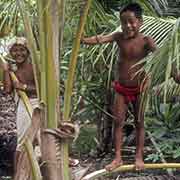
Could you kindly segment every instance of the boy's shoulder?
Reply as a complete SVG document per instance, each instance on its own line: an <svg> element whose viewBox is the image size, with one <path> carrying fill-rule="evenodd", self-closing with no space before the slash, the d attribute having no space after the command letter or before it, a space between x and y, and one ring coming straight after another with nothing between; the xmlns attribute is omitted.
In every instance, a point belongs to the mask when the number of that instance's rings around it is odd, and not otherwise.
<svg viewBox="0 0 180 180"><path fill-rule="evenodd" d="M150 42L154 41L152 37L148 35L142 34L144 33L139 33L139 36L138 34L137 39L141 39L145 41L146 43L150 43Z"/></svg>
<svg viewBox="0 0 180 180"><path fill-rule="evenodd" d="M144 38L145 42L149 43L153 43L151 42L155 43L154 39L150 36L145 36L144 34Z"/></svg>
<svg viewBox="0 0 180 180"><path fill-rule="evenodd" d="M117 40L121 39L123 37L123 33L119 31L117 31L113 33L114 39Z"/></svg>

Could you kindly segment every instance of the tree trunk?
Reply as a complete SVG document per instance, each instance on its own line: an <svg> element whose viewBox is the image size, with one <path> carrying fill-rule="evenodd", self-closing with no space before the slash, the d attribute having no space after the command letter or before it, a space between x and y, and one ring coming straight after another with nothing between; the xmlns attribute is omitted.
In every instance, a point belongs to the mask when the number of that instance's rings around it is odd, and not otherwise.
<svg viewBox="0 0 180 180"><path fill-rule="evenodd" d="M42 122L41 133L41 137L42 143L41 141L42 163L42 174L44 180L57 180L62 179L61 176L62 172L60 164L57 160L56 155L56 140L54 136L48 133L44 133L46 129L53 129L57 128L58 123L60 115L59 108L60 110L59 93L59 15L58 11L60 6L61 0L50 0L40 1L38 0L39 17L40 33L40 48L41 70L41 98L42 103L41 105L42 109L41 118Z"/></svg>
<svg viewBox="0 0 180 180"><path fill-rule="evenodd" d="M99 138L100 146L99 151L99 155L100 155L105 152L106 153L108 153L112 148L113 133L111 132L113 131L112 126L113 128L112 124L113 120L112 117L108 116L107 114L103 114L101 118L99 119L102 119L99 124L98 127L99 125L98 129L100 129ZM109 91L111 90L107 90L105 103L104 110L110 114L112 115L112 111L113 101L112 92Z"/></svg>
<svg viewBox="0 0 180 180"><path fill-rule="evenodd" d="M54 136L46 133L42 133L41 137L42 139L42 149L41 147L42 155L42 161L43 163L42 168L43 180L58 180L62 179L60 177L61 171L58 171L59 168L60 170L60 165L56 159L56 141ZM57 161L52 161L54 159ZM59 172L59 176L58 174Z"/></svg>

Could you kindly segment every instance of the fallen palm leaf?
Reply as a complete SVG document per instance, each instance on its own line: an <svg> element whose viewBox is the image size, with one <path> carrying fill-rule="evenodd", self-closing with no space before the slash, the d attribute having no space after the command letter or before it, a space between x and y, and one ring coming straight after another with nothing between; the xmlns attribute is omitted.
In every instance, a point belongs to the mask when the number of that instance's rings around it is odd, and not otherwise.
<svg viewBox="0 0 180 180"><path fill-rule="evenodd" d="M123 172L135 170L135 165L124 165L120 167L119 167L112 171L108 171L104 169L99 170L91 173L82 178L82 180L92 180L101 176L110 175L116 172ZM145 164L145 169L160 169L175 168L180 169L180 163L166 163L162 164L162 163L160 164Z"/></svg>

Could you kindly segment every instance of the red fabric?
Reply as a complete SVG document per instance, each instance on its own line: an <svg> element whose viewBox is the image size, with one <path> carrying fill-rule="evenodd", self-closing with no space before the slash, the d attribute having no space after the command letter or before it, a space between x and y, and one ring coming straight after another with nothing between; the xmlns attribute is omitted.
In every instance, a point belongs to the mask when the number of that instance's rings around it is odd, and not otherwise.
<svg viewBox="0 0 180 180"><path fill-rule="evenodd" d="M115 81L113 85L114 90L118 93L123 95L125 98L125 103L133 102L137 100L137 97L140 93L140 87L126 87L122 85L117 81Z"/></svg>

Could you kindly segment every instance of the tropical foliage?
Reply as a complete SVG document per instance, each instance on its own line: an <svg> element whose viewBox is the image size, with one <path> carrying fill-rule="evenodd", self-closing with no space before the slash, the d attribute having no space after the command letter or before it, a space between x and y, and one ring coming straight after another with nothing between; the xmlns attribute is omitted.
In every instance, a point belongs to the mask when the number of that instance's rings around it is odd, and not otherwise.
<svg viewBox="0 0 180 180"><path fill-rule="evenodd" d="M74 39L79 47L80 39L83 31L82 28L78 34L77 29L77 25L84 11L84 1L80 0L67 1L59 0L61 12L62 18L60 33L61 40L60 57L56 57L56 67L59 67L59 75L55 74L56 70L52 63L53 43L50 35L47 40L47 35L52 33L53 21L48 14L48 4L43 4L39 1L32 0L28 1L9 0L1 0L0 5L0 37L19 35L26 35L28 39L31 51L33 63L36 70L36 84L39 90L38 96L41 97L42 103L50 108L49 119L47 128L57 127L57 117L54 117L57 106L50 106L52 99L46 99L47 95L49 98L53 92L55 102L58 98L58 90L60 87L62 96L61 109L64 113L65 120L72 119L79 120L83 123L88 122L100 124L104 115L109 117L112 115L104 107L109 103L107 97L111 93L111 82L114 77L114 68L117 48L115 44L111 44L97 45L89 48L85 45L81 45L78 57L78 61L73 64L68 61L73 58L72 53L72 46ZM159 49L154 55L150 55L145 61L147 62L143 68L152 78L151 85L149 91L149 102L147 110L152 112L153 117L147 117L146 122L152 134L157 140L163 153L168 152L172 153L175 158L180 156L177 150L180 143L176 141L172 142L172 135L176 134L173 140L177 139L179 132L179 125L177 125L179 116L178 109L180 107L178 103L168 104L164 105L166 108L162 110L162 103L170 101L175 96L180 95L180 88L173 81L170 76L173 64L179 70L180 50L180 20L176 18L162 17L166 13L169 7L168 0L151 1L150 0L137 1L142 5L145 11L144 24L141 29L142 32L153 37L157 44ZM83 36L89 36L102 33L109 33L120 30L119 17L118 9L131 0L111 0L94 0L91 5ZM51 69L48 81L45 76L39 76L40 72L47 72ZM52 89L53 75L60 80ZM74 72L76 66L76 74L69 79L67 74L71 70ZM174 144L171 146L163 146L167 138L168 132L168 145ZM66 150L65 160L67 158L67 144L61 148ZM170 15L176 15L175 8ZM67 91L68 87L68 83L70 83L70 91ZM150 121L154 125L158 125L150 127ZM158 89L159 97L155 96ZM66 96L64 100L64 93L66 89ZM68 177L67 170L64 176ZM48 87L47 92L42 91ZM54 118L50 118L51 114ZM68 166L66 160L66 167ZM50 66L47 66L48 62Z"/></svg>
<svg viewBox="0 0 180 180"><path fill-rule="evenodd" d="M144 16L144 24L141 30L144 33L153 37L158 45L159 50L153 55L152 55L146 59L147 63L144 67L147 72L152 78L151 91L150 98L155 98L158 96L154 96L154 89L158 88L161 92L161 103L166 100L171 99L175 96L179 96L179 86L174 83L170 78L171 74L172 65L173 63L178 70L179 64L179 34L180 30L179 25L179 19L171 18L165 18L161 19L148 16ZM80 56L80 67L84 67L77 70L81 73L78 77L82 78L78 81L83 84L78 83L77 88L78 88L80 84L83 89L79 89L75 92L79 92L83 91L85 94L84 98L85 104L84 109L80 111L75 115L86 115L90 113L94 115L96 120L102 119L98 116L100 112L108 114L108 112L104 112L102 108L106 103L106 93L110 86L110 81L113 77L113 66L115 59L116 47L113 43L113 45L105 45L89 47L87 51L83 50L84 56ZM107 14L107 19L103 24L103 26L99 31L98 27L96 33L106 33L111 32L117 28L118 22L118 15L116 15L116 12L114 16L110 17L111 21L109 20L109 14ZM180 107L176 102L173 106ZM92 33L88 31L88 35L94 34L92 30ZM92 111L92 106L94 106L96 111ZM103 28L105 23L107 24L107 28ZM90 62L86 67L86 62ZM112 27L109 31L108 27ZM93 70L93 74L89 73ZM81 119L86 119L86 117L82 116L84 117ZM177 144L176 148L179 146ZM179 118L179 115L176 116ZM91 82L95 82L94 84ZM90 103L89 105L88 100Z"/></svg>

